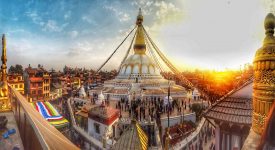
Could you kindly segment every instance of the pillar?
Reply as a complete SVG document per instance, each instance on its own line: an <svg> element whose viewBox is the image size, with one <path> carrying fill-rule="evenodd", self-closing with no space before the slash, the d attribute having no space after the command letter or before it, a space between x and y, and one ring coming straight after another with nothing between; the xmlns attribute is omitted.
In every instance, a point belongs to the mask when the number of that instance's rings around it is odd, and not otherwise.
<svg viewBox="0 0 275 150"><path fill-rule="evenodd" d="M219 150L220 146L220 127L218 126L216 126L215 131L215 149L218 150Z"/></svg>

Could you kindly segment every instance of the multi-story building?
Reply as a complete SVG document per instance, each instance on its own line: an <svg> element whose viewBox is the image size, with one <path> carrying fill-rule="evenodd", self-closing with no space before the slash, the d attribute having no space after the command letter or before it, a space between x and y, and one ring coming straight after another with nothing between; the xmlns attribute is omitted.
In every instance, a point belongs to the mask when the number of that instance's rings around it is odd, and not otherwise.
<svg viewBox="0 0 275 150"><path fill-rule="evenodd" d="M30 77L29 80L29 86L28 95L29 101L38 101L43 100L44 97L43 92L43 78L41 77Z"/></svg>
<svg viewBox="0 0 275 150"><path fill-rule="evenodd" d="M62 87L63 86L59 83L52 83L51 86L51 91L50 95L51 99L55 99L59 98L63 96Z"/></svg>
<svg viewBox="0 0 275 150"><path fill-rule="evenodd" d="M63 76L59 77L58 76L58 80L60 84L62 87L62 95L67 95L68 94L69 86L68 88L69 84L69 79L67 77Z"/></svg>
<svg viewBox="0 0 275 150"><path fill-rule="evenodd" d="M50 98L50 86L51 78L49 74L44 68L40 66L37 68L32 68L30 65L29 67L25 69L24 73L25 87L25 93L28 98L29 101L34 101L49 100Z"/></svg>
<svg viewBox="0 0 275 150"><path fill-rule="evenodd" d="M48 72L44 71L43 74L43 78L42 76L43 80L43 92L44 98L49 98L50 96L50 77Z"/></svg>
<svg viewBox="0 0 275 150"><path fill-rule="evenodd" d="M8 77L8 82L10 85L12 87L18 91L19 91L23 96L25 92L24 91L24 83L23 76L20 74L9 74Z"/></svg>

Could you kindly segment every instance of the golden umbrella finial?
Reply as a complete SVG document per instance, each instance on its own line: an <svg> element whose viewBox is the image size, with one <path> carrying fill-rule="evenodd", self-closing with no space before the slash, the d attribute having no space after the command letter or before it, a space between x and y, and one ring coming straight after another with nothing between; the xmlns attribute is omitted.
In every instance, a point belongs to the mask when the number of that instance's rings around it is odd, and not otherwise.
<svg viewBox="0 0 275 150"><path fill-rule="evenodd" d="M138 26L142 25L143 20L143 16L142 13L141 8L139 8L139 12L137 18L136 23Z"/></svg>
<svg viewBox="0 0 275 150"><path fill-rule="evenodd" d="M137 28L135 41L134 46L134 50L137 55L137 53L140 54L145 54L146 48L146 46L144 36L144 32L142 24L143 20L142 11L141 13L141 8L139 8L139 12L137 17L136 24L138 26Z"/></svg>
<svg viewBox="0 0 275 150"><path fill-rule="evenodd" d="M269 13L266 17L264 23L264 25L266 32L265 31L266 36L264 40L264 44L268 44L273 43L274 45L275 41L274 36L273 37L275 25L275 17L273 13Z"/></svg>
<svg viewBox="0 0 275 150"><path fill-rule="evenodd" d="M258 134L262 134L262 132L264 128L264 121L265 121L269 111L271 108L273 102L274 104L275 90L274 74L275 68L275 52L274 54L275 42L274 32L275 24L275 17L273 13L268 13L265 19L264 23L265 33L266 35L262 47L258 49L255 55L253 63L254 78L253 85L253 106L253 110L252 127L253 131L257 133Z"/></svg>

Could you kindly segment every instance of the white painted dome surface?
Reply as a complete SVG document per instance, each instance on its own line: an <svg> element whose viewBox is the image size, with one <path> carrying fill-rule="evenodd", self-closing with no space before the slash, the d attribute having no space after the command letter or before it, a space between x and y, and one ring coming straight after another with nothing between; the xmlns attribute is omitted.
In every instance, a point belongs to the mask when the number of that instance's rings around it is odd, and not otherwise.
<svg viewBox="0 0 275 150"><path fill-rule="evenodd" d="M122 65L122 67L119 73L118 77L121 78L127 78L130 76L134 78L137 76L141 76L142 78L159 77L161 76L159 71L156 65L150 57L145 54L134 54L129 57L125 61Z"/></svg>
<svg viewBox="0 0 275 150"><path fill-rule="evenodd" d="M105 99L105 97L102 92L101 90L101 92L98 96L98 98L95 103L97 104L95 105L101 105Z"/></svg>
<svg viewBox="0 0 275 150"><path fill-rule="evenodd" d="M131 56L124 62L122 69L122 72L119 74L146 74L155 73L155 69L156 67L151 58L146 55L142 54L135 54Z"/></svg>

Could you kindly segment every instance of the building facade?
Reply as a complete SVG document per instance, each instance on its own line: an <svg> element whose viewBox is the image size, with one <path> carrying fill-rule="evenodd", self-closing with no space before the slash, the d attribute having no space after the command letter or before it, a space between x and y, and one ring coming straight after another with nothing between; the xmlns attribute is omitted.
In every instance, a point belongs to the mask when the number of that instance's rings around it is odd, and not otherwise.
<svg viewBox="0 0 275 150"><path fill-rule="evenodd" d="M59 98L63 96L63 91L62 93L63 90L62 85L59 83L52 83L51 86L51 91L50 95L51 99L55 99Z"/></svg>
<svg viewBox="0 0 275 150"><path fill-rule="evenodd" d="M40 66L37 68L32 68L30 65L29 67L25 69L23 76L24 76L25 90L25 94L29 101L36 101L49 100L50 98L50 84L51 82L49 74L44 68Z"/></svg>
<svg viewBox="0 0 275 150"><path fill-rule="evenodd" d="M118 123L119 115L119 110L115 109L111 107L105 106L98 106L91 109L90 110L88 114L88 131L89 135L90 135L101 141L104 139L102 138L108 139L112 139L110 138L114 137L116 127L114 125L117 121Z"/></svg>
<svg viewBox="0 0 275 150"><path fill-rule="evenodd" d="M25 92L24 89L24 84L23 75L17 74L9 74L8 77L8 82L10 85L12 87L18 91L19 91L23 96Z"/></svg>
<svg viewBox="0 0 275 150"><path fill-rule="evenodd" d="M251 127L252 119L252 86L253 80L252 78L249 80L239 88L233 90L226 95L220 99L207 110L204 115L210 123L214 124L215 128L215 146L216 150L240 150L242 147Z"/></svg>
<svg viewBox="0 0 275 150"><path fill-rule="evenodd" d="M45 98L49 98L50 96L50 77L48 72L47 71L43 71L43 77L42 75L43 81L43 97Z"/></svg>

